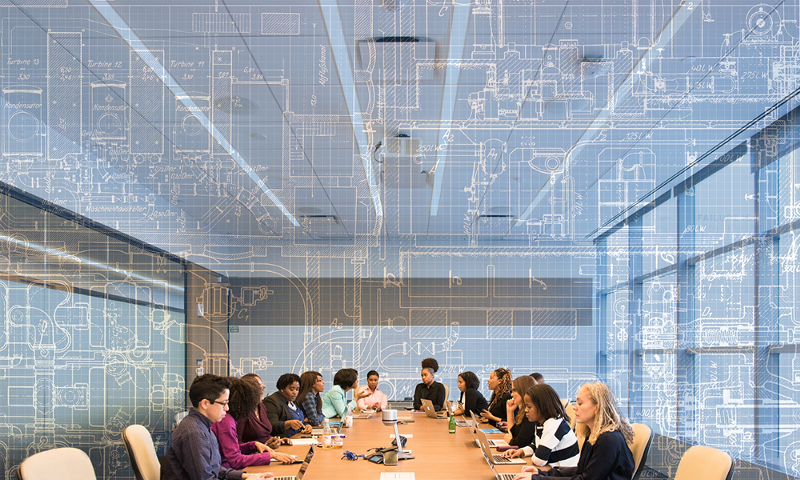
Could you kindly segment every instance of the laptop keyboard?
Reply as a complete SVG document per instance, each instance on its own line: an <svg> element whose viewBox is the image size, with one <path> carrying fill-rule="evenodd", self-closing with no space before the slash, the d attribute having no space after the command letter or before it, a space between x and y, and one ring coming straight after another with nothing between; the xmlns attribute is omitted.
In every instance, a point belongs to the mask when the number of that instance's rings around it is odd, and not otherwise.
<svg viewBox="0 0 800 480"><path fill-rule="evenodd" d="M277 477L272 477L272 479L270 480L297 480L297 477L295 476L275 476Z"/></svg>
<svg viewBox="0 0 800 480"><path fill-rule="evenodd" d="M493 455L493 459L495 463L499 464L504 463L511 463L512 460L501 455Z"/></svg>
<svg viewBox="0 0 800 480"><path fill-rule="evenodd" d="M496 479L499 480L513 480L516 475L517 474L509 473L504 473L500 474L497 474Z"/></svg>

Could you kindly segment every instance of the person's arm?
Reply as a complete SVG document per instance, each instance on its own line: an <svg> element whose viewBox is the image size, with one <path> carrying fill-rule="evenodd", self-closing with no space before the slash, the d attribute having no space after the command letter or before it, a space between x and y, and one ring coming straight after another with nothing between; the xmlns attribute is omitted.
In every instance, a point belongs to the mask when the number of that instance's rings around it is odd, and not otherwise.
<svg viewBox="0 0 800 480"><path fill-rule="evenodd" d="M434 407L434 410L439 411L444 408L444 403L446 399L446 392L445 388L443 384L437 381L436 391L434 392L434 396L431 400Z"/></svg>
<svg viewBox="0 0 800 480"><path fill-rule="evenodd" d="M340 418L344 418L346 414L348 406L351 408L357 407L357 403L354 401L347 403L345 397L345 392L340 387L341 394L332 395L331 404L337 414Z"/></svg>
<svg viewBox="0 0 800 480"><path fill-rule="evenodd" d="M273 428L273 434L281 434L285 429L285 422L280 419L280 414L283 407L277 403L271 395L264 400L264 404L267 412L267 417Z"/></svg>
<svg viewBox="0 0 800 480"><path fill-rule="evenodd" d="M232 469L240 470L248 466L263 465L269 465L271 458L270 452L256 453L245 455L242 451L254 452L258 452L254 441L239 445L236 434L235 423L232 419L229 421L222 421L212 425L212 431L216 434L220 447L220 452L222 457Z"/></svg>
<svg viewBox="0 0 800 480"><path fill-rule="evenodd" d="M421 397L422 389L419 387L425 388L423 383L421 383L416 386L414 394L413 402L413 406L414 410L421 410L422 406L421 401Z"/></svg>
<svg viewBox="0 0 800 480"><path fill-rule="evenodd" d="M510 445L523 446L527 446L533 443L533 439L536 429L536 423L524 419L520 425L516 425L511 439L509 442ZM530 453L526 452L526 456L533 455L532 449Z"/></svg>
<svg viewBox="0 0 800 480"><path fill-rule="evenodd" d="M229 469L221 468L217 471L213 470L210 460L212 457L212 448L218 448L217 443L209 440L213 433L207 431L205 432L198 430L196 434L182 437L180 441L173 442L172 448L174 456L183 469L188 475L188 480L213 480L221 477L224 470L225 478L237 479L241 479L241 471L231 471L238 472L238 476L227 477Z"/></svg>
<svg viewBox="0 0 800 480"><path fill-rule="evenodd" d="M623 453L622 448L630 451L624 441L618 441L614 436L615 432L608 432L598 437L597 442L593 445L584 444L584 449L589 448L587 453L588 457L584 464L583 469L580 474L577 467L556 467L546 472L540 472L540 475L553 477L566 478L572 480L606 480L612 473L619 460L619 456Z"/></svg>
<svg viewBox="0 0 800 480"><path fill-rule="evenodd" d="M477 399L476 390L470 389L465 391L464 396L464 412L465 416L468 412L473 412L480 415L480 411L477 408Z"/></svg>
<svg viewBox="0 0 800 480"><path fill-rule="evenodd" d="M362 410L369 409L372 404L368 403L367 400L371 397L363 397L365 398L358 399L357 404L358 408Z"/></svg>
<svg viewBox="0 0 800 480"><path fill-rule="evenodd" d="M310 424L315 426L324 423L324 415L323 415L317 411L317 400L316 395L309 391L302 400L301 406Z"/></svg>

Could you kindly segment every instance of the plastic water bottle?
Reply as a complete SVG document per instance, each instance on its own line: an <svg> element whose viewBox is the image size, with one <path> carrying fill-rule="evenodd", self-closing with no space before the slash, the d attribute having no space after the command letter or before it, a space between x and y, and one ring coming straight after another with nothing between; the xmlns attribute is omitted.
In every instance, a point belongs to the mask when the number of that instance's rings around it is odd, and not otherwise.
<svg viewBox="0 0 800 480"><path fill-rule="evenodd" d="M323 424L322 443L323 449L328 449L332 448L332 432L329 423L329 421L326 417Z"/></svg>
<svg viewBox="0 0 800 480"><path fill-rule="evenodd" d="M352 427L353 423L353 414L352 409L348 408L346 414L344 424L345 427Z"/></svg>

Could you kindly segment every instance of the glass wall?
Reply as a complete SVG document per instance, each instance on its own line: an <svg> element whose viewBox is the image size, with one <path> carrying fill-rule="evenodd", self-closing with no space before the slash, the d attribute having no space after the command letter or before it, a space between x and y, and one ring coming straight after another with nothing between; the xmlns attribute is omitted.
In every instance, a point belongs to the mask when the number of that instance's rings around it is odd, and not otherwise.
<svg viewBox="0 0 800 480"><path fill-rule="evenodd" d="M630 355L608 359L598 372L603 378L618 380L617 371L634 371L627 384L628 413L633 421L648 424L662 437L647 465L659 474L672 477L683 449L694 443L720 448L737 459L737 478L767 478L769 468L793 477L799 474L800 423L796 413L800 404L800 359L798 355L796 274L798 270L797 171L797 115L794 111L681 181L677 186L596 239L598 255L599 327L610 329L608 345L626 343ZM620 257L626 257L627 279L616 275ZM627 229L627 241L619 241Z"/></svg>
<svg viewBox="0 0 800 480"><path fill-rule="evenodd" d="M17 466L29 455L56 447L73 446L90 454L98 478L133 478L121 440L121 430L131 424L142 424L152 432L157 449L163 454L175 413L184 409L185 329L183 264L172 256L129 241L118 234L18 192L6 190L15 196L0 195L0 315L4 322L0 335L0 361L4 374L0 379L0 390L8 401L0 403L0 461L5 478L15 478Z"/></svg>

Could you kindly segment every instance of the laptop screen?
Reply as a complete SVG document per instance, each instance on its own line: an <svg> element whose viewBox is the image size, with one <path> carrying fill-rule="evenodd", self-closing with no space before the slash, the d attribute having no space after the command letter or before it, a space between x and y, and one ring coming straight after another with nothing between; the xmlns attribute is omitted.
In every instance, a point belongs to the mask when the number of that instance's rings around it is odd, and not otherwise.
<svg viewBox="0 0 800 480"><path fill-rule="evenodd" d="M305 473L308 468L310 463L312 459L315 454L315 447L316 446L312 445L305 459L302 464L300 469L296 477L298 480L302 480Z"/></svg>

